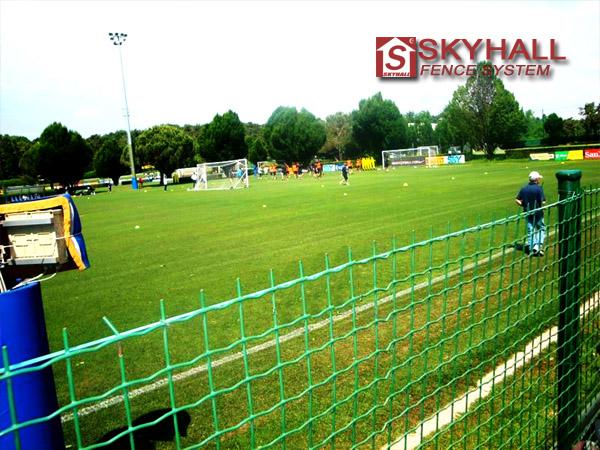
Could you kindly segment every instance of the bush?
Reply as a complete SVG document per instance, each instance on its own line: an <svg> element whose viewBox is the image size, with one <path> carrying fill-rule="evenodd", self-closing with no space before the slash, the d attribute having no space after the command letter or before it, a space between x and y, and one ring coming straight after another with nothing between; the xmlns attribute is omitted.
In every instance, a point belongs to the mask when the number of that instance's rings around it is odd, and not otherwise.
<svg viewBox="0 0 600 450"><path fill-rule="evenodd" d="M17 186L24 185L28 184L25 179L18 177L20 178L14 178L10 179L0 180L0 186L3 187Z"/></svg>
<svg viewBox="0 0 600 450"><path fill-rule="evenodd" d="M509 150L511 151L507 151L506 156L507 159L529 159L530 154L533 153L544 153L539 150Z"/></svg>

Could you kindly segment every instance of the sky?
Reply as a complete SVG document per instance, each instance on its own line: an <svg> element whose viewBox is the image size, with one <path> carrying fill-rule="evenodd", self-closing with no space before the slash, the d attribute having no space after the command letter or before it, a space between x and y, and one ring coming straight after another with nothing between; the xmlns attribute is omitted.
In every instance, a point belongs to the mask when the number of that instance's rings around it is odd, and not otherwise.
<svg viewBox="0 0 600 450"><path fill-rule="evenodd" d="M426 110L434 114L440 113L466 78L421 76L413 80L402 79L388 80L376 78L376 37L411 36L421 39L491 39L495 42L537 39L547 50L551 38L556 40L559 54L567 60L553 63L550 77L507 77L501 78L524 110L532 110L536 116L553 112L564 118L578 116L580 106L592 102L600 103L600 1L449 1L445 2L371 1L219 1L54 1L0 0L0 133L37 138L51 122L59 122L85 137L126 129L125 104L118 47L109 41L109 31L129 34L121 49L131 129L144 129L161 124L203 124L232 109L243 122L265 123L278 105L305 108L321 119L339 111L348 113L357 108L360 100L381 92L384 98L394 101L402 113Z"/></svg>

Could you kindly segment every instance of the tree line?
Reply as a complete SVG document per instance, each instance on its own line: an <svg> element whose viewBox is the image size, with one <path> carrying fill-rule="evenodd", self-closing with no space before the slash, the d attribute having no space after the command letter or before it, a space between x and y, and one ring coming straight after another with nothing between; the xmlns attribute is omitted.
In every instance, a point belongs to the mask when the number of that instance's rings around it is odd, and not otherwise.
<svg viewBox="0 0 600 450"><path fill-rule="evenodd" d="M132 130L136 170L150 164L164 174L171 174L176 168L193 166L197 163L245 158L253 162L271 159L306 164L314 158L343 160L368 155L378 158L381 150L414 147L425 145L438 145L444 150L456 146L465 149L482 149L491 159L496 148L513 148L528 145L549 145L598 141L600 137L600 104L589 103L580 108L581 119L563 119L554 113L537 117L530 111L523 111L514 95L506 89L502 81L485 70L486 62L479 64L477 71L455 90L448 104L440 114L434 115L426 111L401 114L397 104L378 93L360 101L357 108L350 113L337 112L321 120L305 109L281 106L276 109L265 124L242 123L234 111L215 115L211 123L199 125L157 125L145 130ZM29 182L43 181L70 186L83 178L86 172L94 171L96 176L112 178L116 182L119 176L130 173L126 133L122 131L83 138L76 132L59 123L52 123L33 142L23 136L0 135L0 180L22 177Z"/></svg>

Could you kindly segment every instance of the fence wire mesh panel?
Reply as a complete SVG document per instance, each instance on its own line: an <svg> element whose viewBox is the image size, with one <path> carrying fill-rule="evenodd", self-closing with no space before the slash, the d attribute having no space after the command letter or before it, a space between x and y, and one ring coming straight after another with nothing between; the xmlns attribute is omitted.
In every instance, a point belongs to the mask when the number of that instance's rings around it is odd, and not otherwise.
<svg viewBox="0 0 600 450"><path fill-rule="evenodd" d="M371 256L357 260L349 249L346 262L334 265L326 256L322 272L307 274L300 261L296 280L282 281L269 274L265 290L247 293L238 279L236 298L213 304L201 292L196 310L169 318L162 303L156 323L122 332L106 317L110 337L72 347L65 329L63 350L44 357L11 366L4 347L0 386L8 394L11 417L16 418L19 407L11 398L12 380L52 367L61 407L51 415L19 423L15 418L0 436L13 436L18 449L18 432L60 416L68 448L106 448L119 442L124 448L145 448L150 430L163 425L172 441L162 448L337 448L370 447L401 449L424 448L552 448L558 445L559 417L569 416L577 426L570 439L581 440L598 416L600 390L598 345L600 333L600 188L582 190L543 208L546 226L545 253L541 256L529 255L526 226L529 216L521 214L428 239L403 243L373 244ZM566 286L567 293L578 292L574 315L561 319L561 281L566 277L575 284ZM139 351L154 355L153 364L139 364ZM559 408L562 389L577 393ZM576 331L561 345L558 338L564 330ZM269 321L255 320L264 309L271 311ZM559 356L574 365L559 370ZM175 341L184 342L183 350L173 351ZM89 374L103 370L101 381Z"/></svg>

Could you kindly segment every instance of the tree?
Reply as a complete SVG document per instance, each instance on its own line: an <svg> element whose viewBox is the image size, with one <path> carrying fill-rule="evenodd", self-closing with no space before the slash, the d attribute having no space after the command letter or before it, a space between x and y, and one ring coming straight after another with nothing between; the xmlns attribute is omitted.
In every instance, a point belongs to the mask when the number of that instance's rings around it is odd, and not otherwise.
<svg viewBox="0 0 600 450"><path fill-rule="evenodd" d="M412 147L425 146L433 145L437 142L432 125L433 119L430 113L426 111L422 111L417 114L411 112L406 115L406 120L408 124L407 135L408 144Z"/></svg>
<svg viewBox="0 0 600 450"><path fill-rule="evenodd" d="M568 142L573 143L578 142L584 139L586 135L586 130L582 120L569 118L563 121L563 130L564 138Z"/></svg>
<svg viewBox="0 0 600 450"><path fill-rule="evenodd" d="M450 145L469 145L473 148L477 148L485 150L487 157L492 158L496 147L511 147L517 143L526 129L526 123L525 116L513 94L506 90L502 82L494 76L493 68L489 62L478 63L477 71L471 76L463 86L459 86L453 94L453 98L442 113L439 136L444 133L444 138L452 140Z"/></svg>
<svg viewBox="0 0 600 450"><path fill-rule="evenodd" d="M528 109L525 113L526 130L523 136L523 139L527 146L527 142L531 142L534 144L540 144L542 140L546 138L546 134L544 130L544 122L542 118L535 117L534 112Z"/></svg>
<svg viewBox="0 0 600 450"><path fill-rule="evenodd" d="M252 139L249 146L248 157L249 160L257 164L260 161L264 161L268 159L268 148L266 142L262 136L257 136L256 138Z"/></svg>
<svg viewBox="0 0 600 450"><path fill-rule="evenodd" d="M238 159L247 157L248 149L245 140L245 131L244 126L236 113L231 110L222 115L216 114L211 123L204 129L199 142L199 151L202 158L207 161L221 161Z"/></svg>
<svg viewBox="0 0 600 450"><path fill-rule="evenodd" d="M550 145L556 145L562 143L563 133L563 120L557 114L553 113L546 117L544 124L544 129L548 136L545 142Z"/></svg>
<svg viewBox="0 0 600 450"><path fill-rule="evenodd" d="M91 149L92 153L92 158L94 158L104 142L106 136L102 136L97 134L94 134L85 139L85 141L89 148Z"/></svg>
<svg viewBox="0 0 600 450"><path fill-rule="evenodd" d="M128 173L130 167L122 162L123 149L127 149L127 143L125 133L114 133L106 136L102 139L102 143L96 153L93 162L96 175L100 177L108 177L112 179L114 184L118 184L119 176Z"/></svg>
<svg viewBox="0 0 600 450"><path fill-rule="evenodd" d="M270 147L269 152L272 158L288 162L298 162L306 164L315 156L326 140L326 132L324 123L318 119L311 113L303 108L299 113L295 107L286 107L280 106L273 112L264 129L266 140Z"/></svg>
<svg viewBox="0 0 600 450"><path fill-rule="evenodd" d="M583 122L586 132L587 139L590 140L597 141L600 137L600 102L597 106L593 101L592 103L588 103L582 108L580 108L580 115L584 116Z"/></svg>
<svg viewBox="0 0 600 450"><path fill-rule="evenodd" d="M5 135L0 135L0 180L18 177L21 173L19 165L20 160L26 151L30 148L32 144L26 137Z"/></svg>
<svg viewBox="0 0 600 450"><path fill-rule="evenodd" d="M201 137L207 125L193 125L186 124L182 128L185 133L191 138L194 146L194 150L195 158L196 162L204 162L200 156L200 151L199 144L201 140Z"/></svg>
<svg viewBox="0 0 600 450"><path fill-rule="evenodd" d="M527 126L525 116L514 96L511 92L505 89L501 81L497 79L495 89L495 94L489 112L489 128L485 133L488 152L493 151L496 147L507 148L513 148L518 147Z"/></svg>
<svg viewBox="0 0 600 450"><path fill-rule="evenodd" d="M436 134L441 145L444 149L450 146L458 146L463 147L470 144L472 140L470 135L471 131L469 124L474 120L473 114L466 106L465 99L467 96L466 86L458 86L453 95L452 99L441 114L440 119L436 128Z"/></svg>
<svg viewBox="0 0 600 450"><path fill-rule="evenodd" d="M435 141L439 144L441 152L449 147L458 144L457 140L452 137L449 127L449 122L446 120L444 120L441 115L434 132L435 136ZM462 142L460 145L462 146Z"/></svg>
<svg viewBox="0 0 600 450"><path fill-rule="evenodd" d="M243 124L244 128L246 142L249 146L250 140L254 140L263 135L263 125L257 124L250 122Z"/></svg>
<svg viewBox="0 0 600 450"><path fill-rule="evenodd" d="M179 167L188 167L194 164L193 144L191 139L181 128L171 125L159 125L144 131L140 134L136 141L136 153L141 163L153 165L158 171L166 177Z"/></svg>
<svg viewBox="0 0 600 450"><path fill-rule="evenodd" d="M24 152L19 161L19 166L20 172L26 180L28 184L34 184L39 181L38 158L38 154L39 146L37 142L35 142Z"/></svg>
<svg viewBox="0 0 600 450"><path fill-rule="evenodd" d="M252 123L244 123L245 135L245 139L248 150L248 160L256 163L260 161L266 161L269 157L269 152L268 145L265 139L264 132L264 126Z"/></svg>
<svg viewBox="0 0 600 450"><path fill-rule="evenodd" d="M359 101L359 109L352 112L352 135L354 140L363 150L363 152L378 156L382 150L402 148L407 146L407 126L406 122L400 113L396 105L390 100L383 100L381 93L377 93L373 97Z"/></svg>
<svg viewBox="0 0 600 450"><path fill-rule="evenodd" d="M83 139L77 132L69 130L60 123L55 122L47 127L42 133L39 139L24 156L22 167L28 171L28 175L35 177L40 176L52 184L57 182L66 188L73 186L77 181L81 180L92 159L92 152Z"/></svg>
<svg viewBox="0 0 600 450"><path fill-rule="evenodd" d="M341 112L336 113L328 116L325 121L326 133L326 140L321 152L325 154L334 155L340 160L346 159L346 150L352 139L352 118L350 114L346 114Z"/></svg>

